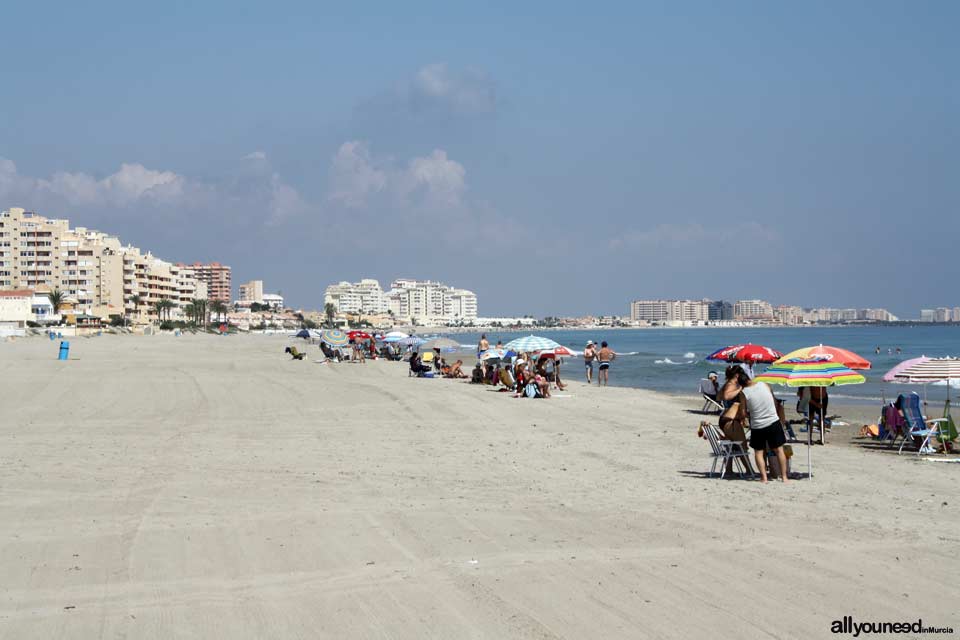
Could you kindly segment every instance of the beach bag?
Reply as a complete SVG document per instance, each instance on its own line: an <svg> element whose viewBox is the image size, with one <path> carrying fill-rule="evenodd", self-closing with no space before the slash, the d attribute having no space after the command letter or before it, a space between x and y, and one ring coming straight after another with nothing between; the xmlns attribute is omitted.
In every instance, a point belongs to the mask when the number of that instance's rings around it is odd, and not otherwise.
<svg viewBox="0 0 960 640"><path fill-rule="evenodd" d="M535 382L530 382L525 386L524 393L526 397L531 398L535 398L539 396L539 389Z"/></svg>

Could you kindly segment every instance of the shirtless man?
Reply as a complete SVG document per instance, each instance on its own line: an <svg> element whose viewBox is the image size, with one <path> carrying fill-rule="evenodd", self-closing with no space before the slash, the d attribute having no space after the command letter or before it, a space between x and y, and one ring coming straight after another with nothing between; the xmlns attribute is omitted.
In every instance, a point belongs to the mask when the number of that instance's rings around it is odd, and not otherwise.
<svg viewBox="0 0 960 640"><path fill-rule="evenodd" d="M616 353L609 347L607 341L601 341L601 348L597 354L597 358L599 362L598 377L598 384L607 386L609 378L609 369L612 362L616 357Z"/></svg>
<svg viewBox="0 0 960 640"><path fill-rule="evenodd" d="M594 361L596 358L596 349L593 341L588 341L584 350L583 354L586 373L586 379L588 384L592 384L592 377L594 365Z"/></svg>
<svg viewBox="0 0 960 640"><path fill-rule="evenodd" d="M482 334L477 347L477 354L478 360L483 353L489 349L489 342L487 339L485 334ZM487 366L485 361L481 361L482 370L484 375L484 379L486 379L487 370Z"/></svg>

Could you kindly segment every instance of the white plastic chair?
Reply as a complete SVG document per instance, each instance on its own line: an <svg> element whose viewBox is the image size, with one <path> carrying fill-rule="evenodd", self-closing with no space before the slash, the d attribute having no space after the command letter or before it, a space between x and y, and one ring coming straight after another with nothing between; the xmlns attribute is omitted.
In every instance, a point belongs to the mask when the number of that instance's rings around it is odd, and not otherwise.
<svg viewBox="0 0 960 640"><path fill-rule="evenodd" d="M711 477L715 474L717 465L721 464L722 469L720 475L721 480L725 475L728 460L734 460L739 466L739 473L742 478L745 471L749 473L752 479L755 475L749 460L749 453L745 450L742 442L723 439L723 435L716 426L704 422L703 429L711 446L713 461L710 472Z"/></svg>
<svg viewBox="0 0 960 640"><path fill-rule="evenodd" d="M699 391L704 400L704 404L700 413L716 412L722 414L723 406L709 396L718 394L717 385L708 379L705 378L700 380Z"/></svg>

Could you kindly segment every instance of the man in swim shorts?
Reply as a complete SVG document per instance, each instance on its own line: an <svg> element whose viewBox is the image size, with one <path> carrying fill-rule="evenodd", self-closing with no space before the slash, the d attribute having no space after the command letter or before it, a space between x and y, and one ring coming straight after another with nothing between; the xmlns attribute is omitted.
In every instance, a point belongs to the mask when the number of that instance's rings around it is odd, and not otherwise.
<svg viewBox="0 0 960 640"><path fill-rule="evenodd" d="M596 350L593 341L588 341L583 353L587 383L592 384L592 377L594 366L594 361L596 358Z"/></svg>
<svg viewBox="0 0 960 640"><path fill-rule="evenodd" d="M601 348L597 354L597 358L599 362L598 377L598 384L605 386L608 384L609 376L609 369L612 362L615 358L616 354L608 345L607 341L601 341Z"/></svg>

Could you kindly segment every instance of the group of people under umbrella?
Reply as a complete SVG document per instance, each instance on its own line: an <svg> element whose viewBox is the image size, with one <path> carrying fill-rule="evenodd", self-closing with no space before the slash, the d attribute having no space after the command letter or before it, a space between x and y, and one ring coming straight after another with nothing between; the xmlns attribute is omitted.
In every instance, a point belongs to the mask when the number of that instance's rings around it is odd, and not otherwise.
<svg viewBox="0 0 960 640"><path fill-rule="evenodd" d="M871 362L847 349L823 345L801 348L785 355L769 347L751 344L740 344L721 349L707 356L708 360L728 363L725 383L714 387L716 392L712 399L721 413L721 428L725 418L730 422L737 418L749 420L750 438L762 479L766 481L765 455L771 454L776 457L779 475L785 480L787 471L785 445L787 433L794 435L785 419L782 404L771 393L761 390L764 385L777 385L800 388L798 410L805 409L807 430L807 465L809 477L813 476L811 454L814 427L819 427L821 445L828 423L827 412L828 402L826 387L865 383L865 377L857 371L871 369ZM951 380L960 379L960 358L920 358L905 361L884 375L884 381L912 384L945 381L949 388L943 419L928 419L923 415L912 421L911 412L919 413L918 394L901 395L895 403L885 403L883 416L895 414L901 418L900 424L886 424L882 418L874 437L895 441L898 435L902 437L901 450L908 440L916 441L918 452L931 452L930 440L938 440L946 453L958 435L950 414L949 387ZM755 374L754 365L770 364L764 371Z"/></svg>

